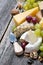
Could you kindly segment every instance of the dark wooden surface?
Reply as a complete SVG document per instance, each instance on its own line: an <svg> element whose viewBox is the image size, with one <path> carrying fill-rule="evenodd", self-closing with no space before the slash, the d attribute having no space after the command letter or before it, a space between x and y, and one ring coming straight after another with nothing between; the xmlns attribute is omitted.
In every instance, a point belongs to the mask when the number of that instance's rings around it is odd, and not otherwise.
<svg viewBox="0 0 43 65"><path fill-rule="evenodd" d="M6 29L9 22L12 16L10 15L10 11L14 6L16 2L16 0L0 0L0 41L5 31L5 29Z"/></svg>

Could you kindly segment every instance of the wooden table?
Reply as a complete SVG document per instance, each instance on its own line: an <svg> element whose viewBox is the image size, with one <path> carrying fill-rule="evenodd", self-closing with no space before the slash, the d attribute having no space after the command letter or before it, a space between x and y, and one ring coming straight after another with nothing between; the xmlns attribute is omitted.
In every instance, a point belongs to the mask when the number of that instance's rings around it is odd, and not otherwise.
<svg viewBox="0 0 43 65"><path fill-rule="evenodd" d="M9 41L9 35L12 29L12 27L14 25L14 22L12 22L13 20L11 20L12 19L12 16L10 15L10 11L14 6L15 3L17 2L15 0L1 0L1 2L0 3L2 4L0 5L1 8L0 8L0 40L2 41L0 42L0 65L29 65L27 63L28 58L22 56L18 57L15 54L13 49L13 45L10 43L10 41ZM35 60L33 65L43 65L43 63L41 63L37 60ZM2 37L4 38L1 40ZM4 37L3 37L3 34L4 34ZM9 27L8 24L9 24ZM7 28L7 31L6 28ZM6 29L6 32L5 32ZM5 35L4 32L5 32ZM1 6L1 5L3 5ZM4 4L3 4L4 3ZM8 28L7 27L8 27Z"/></svg>

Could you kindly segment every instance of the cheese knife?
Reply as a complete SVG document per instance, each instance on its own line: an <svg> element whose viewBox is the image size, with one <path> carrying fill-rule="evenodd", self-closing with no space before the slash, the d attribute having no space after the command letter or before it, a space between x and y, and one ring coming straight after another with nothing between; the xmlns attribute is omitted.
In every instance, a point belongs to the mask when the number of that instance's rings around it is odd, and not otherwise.
<svg viewBox="0 0 43 65"><path fill-rule="evenodd" d="M15 53L16 55L20 55L23 54L23 49L19 44L17 41L17 40L14 34L11 32L9 37L11 45L12 44L13 44Z"/></svg>

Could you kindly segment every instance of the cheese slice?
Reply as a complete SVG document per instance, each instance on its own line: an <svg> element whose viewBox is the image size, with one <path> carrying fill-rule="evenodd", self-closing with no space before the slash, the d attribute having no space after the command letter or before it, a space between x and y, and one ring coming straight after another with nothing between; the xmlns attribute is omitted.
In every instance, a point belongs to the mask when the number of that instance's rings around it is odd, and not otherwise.
<svg viewBox="0 0 43 65"><path fill-rule="evenodd" d="M36 16L39 22L42 18L42 15L40 10L36 15Z"/></svg>
<svg viewBox="0 0 43 65"><path fill-rule="evenodd" d="M14 50L16 54L16 55L20 55L23 54L23 50L21 46L16 42L14 42L13 46L14 44Z"/></svg>
<svg viewBox="0 0 43 65"><path fill-rule="evenodd" d="M12 17L14 18L13 19L17 26L18 25L19 25L24 22L24 21L26 17L26 16L30 15L35 16L38 11L39 11L38 7L34 8L30 10L24 12L16 15Z"/></svg>

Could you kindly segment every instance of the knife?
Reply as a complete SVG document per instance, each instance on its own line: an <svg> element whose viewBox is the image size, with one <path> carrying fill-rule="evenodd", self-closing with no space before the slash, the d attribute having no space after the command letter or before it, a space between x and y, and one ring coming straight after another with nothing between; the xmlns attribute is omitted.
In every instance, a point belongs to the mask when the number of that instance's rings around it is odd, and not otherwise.
<svg viewBox="0 0 43 65"><path fill-rule="evenodd" d="M15 53L16 55L20 55L23 54L23 49L19 44L17 41L17 40L14 34L11 32L9 36L10 42L12 45L13 43Z"/></svg>

